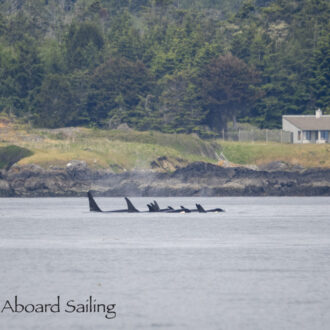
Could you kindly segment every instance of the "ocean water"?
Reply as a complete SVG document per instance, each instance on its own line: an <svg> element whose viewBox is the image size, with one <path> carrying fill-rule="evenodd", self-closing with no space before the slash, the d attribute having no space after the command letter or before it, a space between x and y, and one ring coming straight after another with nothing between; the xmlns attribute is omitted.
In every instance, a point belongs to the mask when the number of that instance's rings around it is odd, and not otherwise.
<svg viewBox="0 0 330 330"><path fill-rule="evenodd" d="M87 198L0 199L0 329L143 329L227 329L231 330L286 329L330 329L330 198L280 198L276 197L224 198L197 198L157 198L160 205L193 207L195 202L199 202L206 208L221 207L227 210L223 214L96 214L88 212ZM7 308L1 312L7 301L13 305L16 295L20 304L55 304L60 296L60 313L14 313ZM115 304L116 318L107 319L104 312L64 312L67 301L77 309L79 304L86 304L91 295L94 303L107 305ZM123 198L97 198L102 209L115 209L125 207ZM153 198L132 198L133 203L140 209L146 209L145 205Z"/></svg>

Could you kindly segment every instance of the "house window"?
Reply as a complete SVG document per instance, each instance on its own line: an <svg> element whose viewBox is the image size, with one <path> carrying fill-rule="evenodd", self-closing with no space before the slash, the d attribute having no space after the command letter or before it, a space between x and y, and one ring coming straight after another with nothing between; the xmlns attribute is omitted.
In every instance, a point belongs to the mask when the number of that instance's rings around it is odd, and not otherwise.
<svg viewBox="0 0 330 330"><path fill-rule="evenodd" d="M327 142L329 135L329 131L323 131L325 130L321 131L321 138L322 140L326 140Z"/></svg>
<svg viewBox="0 0 330 330"><path fill-rule="evenodd" d="M301 131L298 131L298 139L300 142L301 138Z"/></svg>
<svg viewBox="0 0 330 330"><path fill-rule="evenodd" d="M305 131L305 139L307 140L311 140L311 131Z"/></svg>

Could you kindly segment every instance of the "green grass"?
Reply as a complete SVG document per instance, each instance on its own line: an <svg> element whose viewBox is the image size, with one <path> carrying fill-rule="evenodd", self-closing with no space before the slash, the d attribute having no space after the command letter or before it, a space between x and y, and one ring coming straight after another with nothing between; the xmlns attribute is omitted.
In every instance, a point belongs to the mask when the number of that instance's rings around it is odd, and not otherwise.
<svg viewBox="0 0 330 330"><path fill-rule="evenodd" d="M143 144L154 145L172 148L182 154L186 154L199 155L203 157L216 159L215 152L221 150L218 144L200 139L197 135L191 134L166 134L154 131L143 132L139 132L132 130L125 131L117 130L112 130L108 131L104 130L95 130L92 134L93 137L102 137L112 141L117 141L138 143ZM91 132L86 130L79 135L82 137L87 137L91 135Z"/></svg>
<svg viewBox="0 0 330 330"><path fill-rule="evenodd" d="M248 165L260 165L275 161L282 161L291 164L297 164L307 167L330 167L330 145L299 145L272 143L257 143L231 142L219 140L215 141L208 141L200 139L197 135L175 134L165 134L153 131L139 132L132 130L106 130L82 128L44 129L34 129L21 123L7 123L6 118L1 122L2 128L0 130L0 146L10 148L3 155L11 155L10 159L0 155L0 167L7 168L16 160L20 164L28 164L32 163L45 167L52 165L59 166L64 166L73 159L86 161L91 168L112 168L115 172L136 169L151 169L151 163L160 157L165 157L173 164L185 164L196 161L201 161L217 163L216 152L218 155L222 151L229 161L235 164ZM21 153L9 146L13 144L28 151L28 153ZM13 158L17 154L19 158Z"/></svg>
<svg viewBox="0 0 330 330"><path fill-rule="evenodd" d="M301 165L304 167L330 167L330 144L325 144L321 145L309 144L301 145L301 144L259 143L250 143L219 141L222 146L224 155L232 162L238 164L248 164L261 165L276 161L280 161L295 165Z"/></svg>
<svg viewBox="0 0 330 330"><path fill-rule="evenodd" d="M216 162L215 152L219 152L221 147L217 144L201 140L198 136L180 134L176 135L164 134L157 132L115 131L81 128L69 129L49 130L44 130L30 129L29 131L15 130L11 131L6 138L13 140L22 147L28 148L33 151L33 155L19 161L19 164L27 164L32 163L37 164L43 167L47 167L51 165L64 166L70 161L74 159L86 161L91 167L100 168L111 168L115 171L120 171L136 169L151 169L151 162L160 157L166 156L171 161L178 164L178 159L184 163L196 161ZM5 143L3 136L1 141Z"/></svg>

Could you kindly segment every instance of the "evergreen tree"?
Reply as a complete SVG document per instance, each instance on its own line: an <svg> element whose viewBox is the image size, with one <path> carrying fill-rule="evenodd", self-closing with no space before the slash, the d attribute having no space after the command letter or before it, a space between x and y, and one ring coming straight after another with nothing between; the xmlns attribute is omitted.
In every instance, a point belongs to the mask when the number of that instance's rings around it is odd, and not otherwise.
<svg viewBox="0 0 330 330"><path fill-rule="evenodd" d="M91 78L91 83L87 107L89 116L92 121L100 125L104 125L106 120L115 123L114 126L123 122L129 124L134 121L134 113L132 113L135 107L139 105L141 98L146 97L150 91L151 85L151 77L142 62L131 62L123 58L112 58L96 69Z"/></svg>
<svg viewBox="0 0 330 330"><path fill-rule="evenodd" d="M69 126L83 123L80 121L79 104L79 98L73 90L71 83L66 76L51 74L45 78L39 92L35 97L33 103L33 121L36 126L41 127L46 127L55 128L63 126Z"/></svg>
<svg viewBox="0 0 330 330"><path fill-rule="evenodd" d="M38 89L42 82L44 72L39 55L36 48L34 40L25 36L24 39L16 43L14 48L4 48L6 49L1 55L1 62L6 63L2 69L1 67L0 75L1 81L0 86L0 90L3 106L19 116L25 116L27 113L32 94Z"/></svg>
<svg viewBox="0 0 330 330"><path fill-rule="evenodd" d="M167 78L164 83L160 100L161 117L164 125L163 130L168 132L189 133L196 132L201 133L203 129L201 125L205 118L205 113L203 110L201 96L198 86L194 78L190 76L188 72L181 72L173 76Z"/></svg>
<svg viewBox="0 0 330 330"><path fill-rule="evenodd" d="M202 132L205 125L217 130L225 127L228 120L248 121L261 127L275 128L281 126L281 115L311 113L317 106L329 112L329 30L330 4L328 0L161 0L59 0L12 1L2 0L0 6L0 110L12 112L21 117L27 117L33 112L36 124L45 126L76 125L103 125L109 122L114 127L123 121L138 129L154 129L166 131ZM46 87L54 86L54 92L47 100ZM48 109L54 114L47 119L46 99L52 106ZM64 104L64 100L73 104L72 109ZM55 111L55 104L59 104L63 110ZM234 55L230 58L223 55L230 52ZM63 99L60 103L55 103L56 97ZM221 62L227 64L227 72ZM256 78L257 71L260 83Z"/></svg>
<svg viewBox="0 0 330 330"><path fill-rule="evenodd" d="M232 119L235 125L237 116L243 116L248 113L249 108L256 100L260 95L256 87L258 80L258 74L254 69L250 67L241 60L229 53L228 54L219 56L210 62L202 74L201 79L204 107L208 110L207 119L207 124L212 128L217 131L222 129L226 129L228 121Z"/></svg>
<svg viewBox="0 0 330 330"><path fill-rule="evenodd" d="M94 66L100 61L101 51L104 45L104 40L103 35L99 27L93 23L89 22L85 22L83 23L72 23L66 36L65 41L67 60L68 66L70 70L86 68Z"/></svg>
<svg viewBox="0 0 330 330"><path fill-rule="evenodd" d="M317 47L314 52L312 61L313 71L312 76L310 80L310 85L312 97L313 105L316 107L320 107L328 113L330 113L330 54L330 35L326 34L319 39Z"/></svg>

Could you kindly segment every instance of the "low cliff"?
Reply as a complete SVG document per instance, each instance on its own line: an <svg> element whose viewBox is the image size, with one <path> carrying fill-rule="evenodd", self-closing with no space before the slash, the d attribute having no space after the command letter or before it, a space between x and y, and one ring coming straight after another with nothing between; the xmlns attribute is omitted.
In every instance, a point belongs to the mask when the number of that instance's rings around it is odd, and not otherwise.
<svg viewBox="0 0 330 330"><path fill-rule="evenodd" d="M240 167L234 168L224 168L210 164L200 162L194 163L170 173L161 173L150 171L129 171L118 174L105 170L92 170L83 162L76 161L69 164L65 168L51 167L46 170L36 165L12 166L9 170L0 172L0 196L6 197L69 196L85 196L86 192L91 189L98 195L109 196L231 196L311 196L319 195L330 196L330 169L303 169L297 168L281 170L254 170Z"/></svg>

